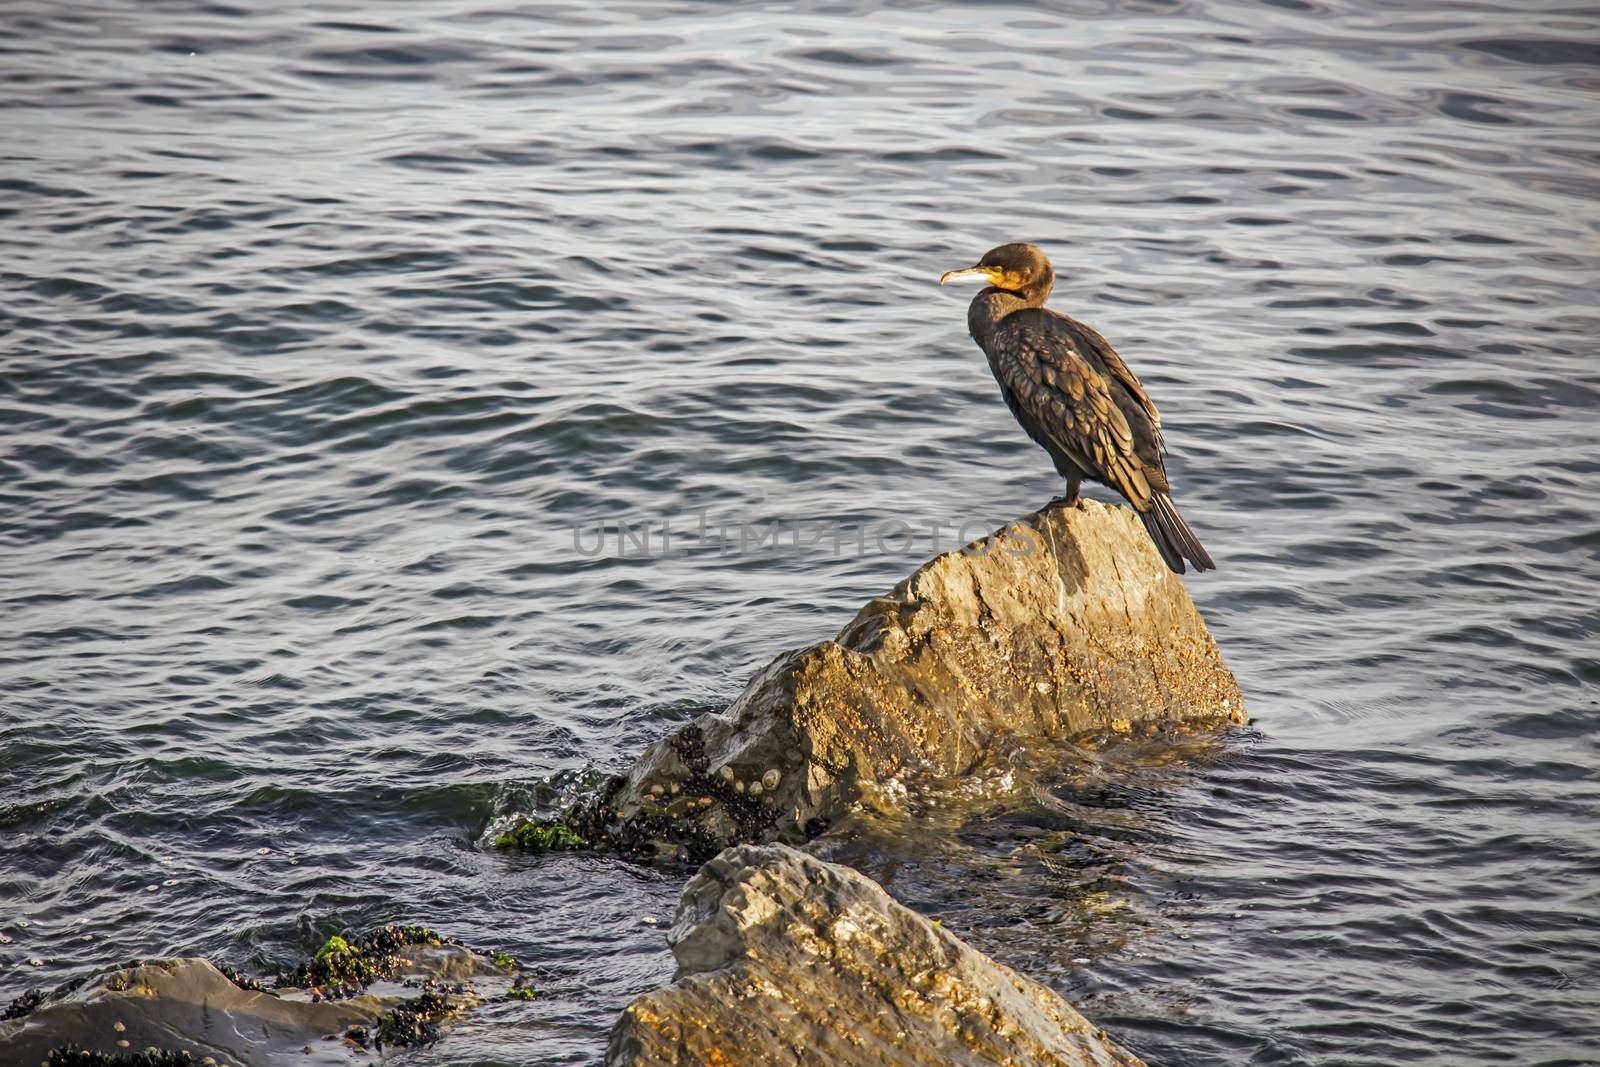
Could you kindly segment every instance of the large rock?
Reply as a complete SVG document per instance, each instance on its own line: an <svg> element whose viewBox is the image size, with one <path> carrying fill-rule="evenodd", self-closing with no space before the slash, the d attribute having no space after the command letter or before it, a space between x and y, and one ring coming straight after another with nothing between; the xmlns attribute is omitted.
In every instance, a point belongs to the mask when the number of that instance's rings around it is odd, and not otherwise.
<svg viewBox="0 0 1600 1067"><path fill-rule="evenodd" d="M868 878L780 845L732 848L705 865L685 889L669 939L679 966L675 983L630 1003L610 1034L605 1067L777 1067L826 1064L836 1067L960 1067L1004 1064L1010 1067L1137 1067L1141 1061L1113 1043L1056 994L983 955L893 900Z"/></svg>
<svg viewBox="0 0 1600 1067"><path fill-rule="evenodd" d="M604 844L634 851L675 851L701 861L734 842L774 840L800 843L818 834L870 789L918 775L956 776L974 767L997 737L1062 738L1093 731L1128 731L1150 721L1211 726L1245 721L1243 699L1181 580L1165 567L1133 512L1088 501L1082 509L1055 510L1019 520L966 548L937 556L884 596L871 600L835 638L779 657L758 674L725 713L703 716L647 750L626 775L613 780L596 800L569 813L561 827L526 825L504 837L503 844Z"/></svg>

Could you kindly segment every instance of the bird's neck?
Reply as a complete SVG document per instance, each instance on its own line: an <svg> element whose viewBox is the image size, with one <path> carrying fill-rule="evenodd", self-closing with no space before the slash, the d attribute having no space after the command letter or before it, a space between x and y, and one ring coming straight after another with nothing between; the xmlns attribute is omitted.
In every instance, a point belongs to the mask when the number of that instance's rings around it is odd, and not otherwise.
<svg viewBox="0 0 1600 1067"><path fill-rule="evenodd" d="M1004 290L991 286L978 293L969 306L969 330L974 338L981 344L996 330L1007 316L1024 309L1042 307L1048 297L1049 289L1042 287L1036 290L1019 292Z"/></svg>

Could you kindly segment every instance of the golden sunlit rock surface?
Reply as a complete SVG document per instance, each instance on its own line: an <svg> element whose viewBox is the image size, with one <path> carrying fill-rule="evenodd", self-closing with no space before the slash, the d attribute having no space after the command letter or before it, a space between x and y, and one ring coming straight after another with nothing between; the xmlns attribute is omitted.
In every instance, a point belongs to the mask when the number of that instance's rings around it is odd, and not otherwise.
<svg viewBox="0 0 1600 1067"><path fill-rule="evenodd" d="M948 778L979 765L998 738L1061 738L1155 721L1217 728L1247 720L1241 695L1180 578L1165 567L1133 512L1126 509L1087 501L1082 507L1030 515L965 548L936 556L886 595L868 602L834 639L781 655L758 674L725 713L703 716L648 750L580 819L585 839L640 850L674 851L703 860L735 841L808 841L844 813L864 790L924 774Z"/></svg>
<svg viewBox="0 0 1600 1067"><path fill-rule="evenodd" d="M811 1067L979 1067L1139 1067L1141 1061L1114 1043L1055 993L985 956L892 899L867 877L780 845L731 848L705 865L685 889L669 939L679 966L673 986L637 998L625 1010L610 1034L605 1067Z"/></svg>

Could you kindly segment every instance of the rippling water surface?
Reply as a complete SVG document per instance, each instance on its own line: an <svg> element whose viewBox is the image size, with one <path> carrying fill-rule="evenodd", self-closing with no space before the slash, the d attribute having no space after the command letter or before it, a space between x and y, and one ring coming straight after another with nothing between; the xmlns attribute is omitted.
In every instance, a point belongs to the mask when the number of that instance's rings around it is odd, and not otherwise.
<svg viewBox="0 0 1600 1067"><path fill-rule="evenodd" d="M271 973L335 929L406 918L512 950L538 967L541 1001L488 1007L411 1063L595 1063L615 1011L672 971L661 933L686 874L582 856L506 857L480 844L495 817L552 800L689 715L722 705L778 649L824 637L933 550L929 521L976 530L1032 509L1058 489L1045 458L1016 429L964 327L964 299L933 281L1003 239L1044 244L1062 276L1053 304L1101 327L1143 376L1165 412L1181 504L1222 567L1188 583L1250 698L1256 723L1223 743L1020 754L1007 774L893 825L868 820L830 848L1002 959L1059 988L1154 1064L1583 1064L1600 1049L1600 375L1597 363L1600 15L1540 0L1083 0L1054 4L505 4L492 0L246 5L17 1L0 11L0 636L0 1000L127 956L198 952ZM723 552L714 537L678 536L668 553L579 552L573 527L624 518L689 529L703 513L713 524L805 519L866 532L865 543ZM898 518L920 532L879 546L871 532Z"/></svg>

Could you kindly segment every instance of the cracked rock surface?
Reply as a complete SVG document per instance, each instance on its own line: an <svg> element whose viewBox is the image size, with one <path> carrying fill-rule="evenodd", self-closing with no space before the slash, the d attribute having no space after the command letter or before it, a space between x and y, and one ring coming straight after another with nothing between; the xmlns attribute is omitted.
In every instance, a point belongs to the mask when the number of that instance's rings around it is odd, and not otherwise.
<svg viewBox="0 0 1600 1067"><path fill-rule="evenodd" d="M997 736L1066 738L1092 731L1125 731L1149 722L1221 726L1246 721L1241 695L1180 578L1166 569L1131 510L1087 501L1083 507L1030 515L965 548L935 557L887 594L869 601L833 640L783 654L762 670L724 713L702 716L649 749L576 820L586 839L635 851L679 852L703 861L731 843L779 840L798 843L814 837L869 789L908 775L959 776L978 764Z"/></svg>
<svg viewBox="0 0 1600 1067"><path fill-rule="evenodd" d="M833 1067L1046 1067L1140 1067L1141 1061L1109 1039L1055 993L987 957L892 899L867 877L780 845L733 847L706 864L685 889L669 939L679 967L673 986L638 997L624 1012L609 1036L605 1067L677 1067L755 1064L771 1067L829 1064Z"/></svg>

